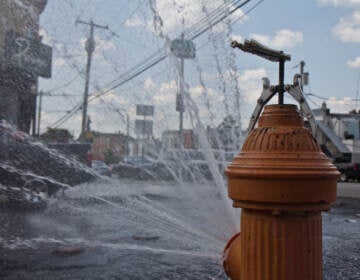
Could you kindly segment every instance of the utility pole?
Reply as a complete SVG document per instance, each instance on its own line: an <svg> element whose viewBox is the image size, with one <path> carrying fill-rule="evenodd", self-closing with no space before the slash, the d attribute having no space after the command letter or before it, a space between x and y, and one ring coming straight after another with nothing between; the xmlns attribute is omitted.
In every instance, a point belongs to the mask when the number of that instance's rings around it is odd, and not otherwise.
<svg viewBox="0 0 360 280"><path fill-rule="evenodd" d="M176 97L176 109L179 113L179 148L183 147L183 122L184 104L183 100L184 96L184 59L195 59L195 47L194 43L190 40L184 40L184 33L182 33L180 38L176 39L171 42L171 46L170 48L173 54L180 59L179 80L179 92Z"/></svg>
<svg viewBox="0 0 360 280"><path fill-rule="evenodd" d="M130 124L129 115L127 112L126 117L126 123L127 127L126 134L126 156L129 156L129 138Z"/></svg>
<svg viewBox="0 0 360 280"><path fill-rule="evenodd" d="M356 101L355 106L355 111L356 111L358 106L359 92L360 75L360 71L359 73L356 85L356 97L355 101L356 99L355 103Z"/></svg>
<svg viewBox="0 0 360 280"><path fill-rule="evenodd" d="M38 111L37 128L37 135L39 138L40 134L40 128L41 118L42 102L42 97L44 93L44 92L40 90L39 93L39 98Z"/></svg>
<svg viewBox="0 0 360 280"><path fill-rule="evenodd" d="M184 100L183 96L184 92L184 57L181 57L180 60L180 66L179 89L179 95L180 101L178 102L182 105L180 105L179 114L179 129L180 149L183 145L183 123L184 103L183 99ZM181 34L181 39L184 40L184 33Z"/></svg>
<svg viewBox="0 0 360 280"><path fill-rule="evenodd" d="M94 28L96 27L97 28L108 29L108 26L104 26L96 24L91 20L89 21L91 22L85 22L77 19L76 24L80 23L82 24L89 25L90 27L90 33L85 45L85 49L87 53L87 59L86 72L85 83L84 96L82 110L82 125L81 134L82 134L86 131L87 127L87 116L88 96L89 88L90 74L92 55L95 49L94 32Z"/></svg>
<svg viewBox="0 0 360 280"><path fill-rule="evenodd" d="M304 72L304 70L305 62L303 61L300 62L300 66L301 82L301 90L303 93L303 87L304 85L308 85L309 76L309 72Z"/></svg>
<svg viewBox="0 0 360 280"><path fill-rule="evenodd" d="M125 151L127 157L129 154L129 145L130 129L130 120L129 115L127 111L123 109L119 110L121 109L115 109L119 114L119 115L123 117L123 113L121 113L121 110L126 114L126 144Z"/></svg>
<svg viewBox="0 0 360 280"><path fill-rule="evenodd" d="M304 78L304 70L305 62L303 61L300 62L300 66L301 82L301 90L303 93Z"/></svg>

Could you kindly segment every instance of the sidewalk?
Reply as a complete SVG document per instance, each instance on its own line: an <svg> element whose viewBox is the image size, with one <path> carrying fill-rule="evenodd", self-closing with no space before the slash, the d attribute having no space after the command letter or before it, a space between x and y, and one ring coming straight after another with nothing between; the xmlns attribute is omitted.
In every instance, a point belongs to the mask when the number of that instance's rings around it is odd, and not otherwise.
<svg viewBox="0 0 360 280"><path fill-rule="evenodd" d="M346 197L359 198L360 200L360 183L343 183L339 182L338 185L337 189L337 193L338 197Z"/></svg>
<svg viewBox="0 0 360 280"><path fill-rule="evenodd" d="M323 214L323 264L324 269L323 278L325 280L356 280L360 279L360 199L356 198L351 198L339 197L329 212ZM342 191L340 187L340 192Z"/></svg>

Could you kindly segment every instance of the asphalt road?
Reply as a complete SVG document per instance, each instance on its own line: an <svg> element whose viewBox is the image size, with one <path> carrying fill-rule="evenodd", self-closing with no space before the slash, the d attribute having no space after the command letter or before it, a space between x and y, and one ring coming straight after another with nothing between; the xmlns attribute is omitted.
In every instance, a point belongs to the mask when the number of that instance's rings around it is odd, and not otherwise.
<svg viewBox="0 0 360 280"><path fill-rule="evenodd" d="M337 196L340 197L341 197L360 198L360 183L350 182L339 182L338 185Z"/></svg>
<svg viewBox="0 0 360 280"><path fill-rule="evenodd" d="M160 279L185 280L213 279L226 280L220 261L222 246L217 250L216 239L208 239L207 235L196 235L198 227L215 220L214 227L208 228L216 231L216 226L223 232L215 214L209 215L211 208L206 201L215 206L216 200L203 200L203 204L194 204L193 197L207 198L207 185L191 185L191 190L186 196L176 184L171 185L139 182L107 182L97 181L67 191L66 195L51 202L46 209L35 211L12 211L0 208L0 280L69 279L79 280L86 279L156 280ZM339 197L328 212L323 212L323 280L360 280L360 198L349 198L344 196L360 195L360 184L350 183L339 183Z"/></svg>

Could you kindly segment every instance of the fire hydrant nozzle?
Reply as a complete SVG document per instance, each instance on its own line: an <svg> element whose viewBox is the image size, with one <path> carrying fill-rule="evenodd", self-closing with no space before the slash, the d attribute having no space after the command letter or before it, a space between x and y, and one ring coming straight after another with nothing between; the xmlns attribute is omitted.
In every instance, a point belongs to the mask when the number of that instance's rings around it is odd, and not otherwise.
<svg viewBox="0 0 360 280"><path fill-rule="evenodd" d="M257 279L280 280L291 279L322 280L322 236L321 211L330 209L330 204L336 200L336 190L339 173L336 168L324 154L309 130L304 127L304 122L295 105L280 105L267 105L259 119L257 128L251 131L240 152L228 167L225 173L228 177L228 191L234 207L241 207L241 233L232 239L225 249L224 266L228 276L232 279L253 280Z"/></svg>

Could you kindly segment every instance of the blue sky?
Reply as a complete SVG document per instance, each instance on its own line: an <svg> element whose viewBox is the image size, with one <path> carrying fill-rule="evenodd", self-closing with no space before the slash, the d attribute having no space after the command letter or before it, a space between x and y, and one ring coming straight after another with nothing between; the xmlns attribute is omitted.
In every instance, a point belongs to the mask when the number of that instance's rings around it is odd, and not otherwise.
<svg viewBox="0 0 360 280"><path fill-rule="evenodd" d="M109 25L109 30L95 29L96 50L94 54L91 73L90 94L95 94L105 90L110 92L90 102L89 111L93 129L106 132L125 131L125 114L129 114L133 126L136 104L150 104L155 106L154 126L156 136L166 129L176 129L178 125L178 114L175 110L175 98L178 87L178 60L171 56L122 86L110 90L123 74L154 54L158 54L166 48L166 38L171 40L179 36L182 31L195 32L194 28L207 26L211 13L227 14L219 8L224 2L229 4L241 1L205 0L128 0L49 0L40 22L43 41L53 47L53 71L51 79L40 79L40 88L53 96L44 96L42 130L54 123L81 101L84 88L84 71L86 60L84 44L90 28L85 25L74 25L77 18L88 22L91 18L96 24ZM185 114L185 128L191 128L193 124L191 116L197 109L204 125L216 126L227 114L237 115L240 111L242 125L246 127L250 114L261 91L261 77L268 76L274 85L277 80L277 65L257 57L229 48L230 39L244 40L253 38L271 47L282 50L292 55L292 60L286 63L286 83L291 83L293 75L299 71L298 63L302 60L306 61L305 70L310 73L310 84L305 89L305 93L311 93L327 98L328 107L335 112L346 112L356 107L355 99L358 87L360 68L360 0L321 0L291 1L271 0L257 1L253 0L225 20L194 40L197 50L196 60L185 60L185 79L192 102L188 102L188 106L196 105ZM81 126L81 112L79 111L62 126L77 135ZM309 104L314 108L323 103L320 98L309 97ZM240 110L236 105L236 92L240 97ZM249 14L244 15L251 7L259 3ZM154 22L158 24L154 30Z"/></svg>

